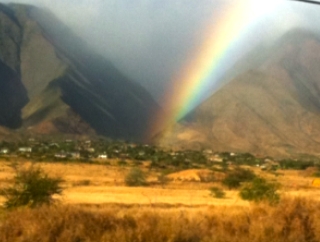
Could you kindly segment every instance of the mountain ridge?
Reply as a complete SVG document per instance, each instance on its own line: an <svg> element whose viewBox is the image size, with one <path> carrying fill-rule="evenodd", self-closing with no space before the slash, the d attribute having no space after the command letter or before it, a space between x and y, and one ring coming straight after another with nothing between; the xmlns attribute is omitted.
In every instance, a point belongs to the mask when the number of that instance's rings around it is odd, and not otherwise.
<svg viewBox="0 0 320 242"><path fill-rule="evenodd" d="M0 124L10 128L20 128L21 132L27 130L31 133L47 134L62 133L71 134L76 130L76 134L95 134L115 138L139 141L143 140L145 131L149 121L149 116L161 109L148 92L139 84L124 75L114 67L112 63L92 50L88 44L75 35L52 14L48 11L27 5L12 4L8 5L0 4L0 30L2 26L2 34L0 34L0 45L1 59L16 76L27 97L20 101L16 113L17 125L11 127L6 123L1 121L1 117L5 112L4 107L0 108ZM71 128L81 120L83 130ZM15 98L20 95L11 92Z"/></svg>
<svg viewBox="0 0 320 242"><path fill-rule="evenodd" d="M320 127L320 111L319 107L320 95L320 74L318 66L320 54L320 44L319 39L297 30L280 39L274 46L266 49L267 53L260 53L268 57L255 69L246 71L226 84L189 114L187 118L157 136L155 140L159 145L183 148L196 148L200 149L209 148L218 151L250 152L259 155L284 156L297 156L305 154L319 155Z"/></svg>

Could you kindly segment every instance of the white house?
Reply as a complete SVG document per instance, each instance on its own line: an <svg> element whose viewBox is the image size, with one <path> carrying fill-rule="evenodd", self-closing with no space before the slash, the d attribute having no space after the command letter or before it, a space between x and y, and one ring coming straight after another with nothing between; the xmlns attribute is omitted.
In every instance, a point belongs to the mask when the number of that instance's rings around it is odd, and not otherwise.
<svg viewBox="0 0 320 242"><path fill-rule="evenodd" d="M3 148L0 150L0 154L8 154L9 153L9 149L5 148Z"/></svg>
<svg viewBox="0 0 320 242"><path fill-rule="evenodd" d="M209 155L213 154L213 151L210 149L205 149L204 151L203 149L203 154L205 154Z"/></svg>
<svg viewBox="0 0 320 242"><path fill-rule="evenodd" d="M71 158L76 159L80 159L80 152L70 152L72 153L67 154L71 156Z"/></svg>
<svg viewBox="0 0 320 242"><path fill-rule="evenodd" d="M67 157L67 154L63 152L59 153L57 153L53 156L56 158L63 159Z"/></svg>
<svg viewBox="0 0 320 242"><path fill-rule="evenodd" d="M98 157L100 159L107 159L108 158L107 154L99 154Z"/></svg>
<svg viewBox="0 0 320 242"><path fill-rule="evenodd" d="M19 152L24 153L31 153L32 152L32 148L30 147L20 147L18 150Z"/></svg>

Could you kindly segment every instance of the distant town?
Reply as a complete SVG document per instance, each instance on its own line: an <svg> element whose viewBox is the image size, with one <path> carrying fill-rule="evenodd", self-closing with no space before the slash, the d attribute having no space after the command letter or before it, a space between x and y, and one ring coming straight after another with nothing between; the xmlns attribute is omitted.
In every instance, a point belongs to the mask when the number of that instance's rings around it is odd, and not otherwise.
<svg viewBox="0 0 320 242"><path fill-rule="evenodd" d="M195 150L170 150L155 146L144 144L138 144L120 141L94 140L76 140L68 139L61 141L42 141L31 138L22 142L4 142L0 143L0 158L9 160L17 158L24 158L35 161L52 161L100 163L107 163L111 161L116 161L118 165L125 165L129 162L134 162L138 165L145 161L149 162L151 168L163 168L174 167L180 169L197 168L228 169L228 165L244 165L261 167L262 170L291 169L306 169L307 167L320 166L320 161L316 158L300 160L294 159L283 159L277 160L271 157L261 157L255 156L249 153L223 152L215 152L211 149Z"/></svg>

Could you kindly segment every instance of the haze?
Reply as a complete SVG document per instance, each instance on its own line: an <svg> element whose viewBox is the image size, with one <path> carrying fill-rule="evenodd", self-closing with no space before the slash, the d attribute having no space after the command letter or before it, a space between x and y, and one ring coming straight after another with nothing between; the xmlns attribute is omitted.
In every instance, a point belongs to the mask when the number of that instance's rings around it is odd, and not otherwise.
<svg viewBox="0 0 320 242"><path fill-rule="evenodd" d="M89 43L96 50L114 63L117 68L142 85L161 103L166 90L170 87L174 78L189 58L193 58L193 50L203 42L203 31L207 29L221 9L221 5L227 1L209 0L196 1L184 0L138 0L134 1L126 0L21 0L16 2L30 4L49 9L75 32ZM270 15L266 16L251 32L246 35L241 43L249 43L256 44L260 42L271 43L288 30L298 27L308 28L315 33L319 33L318 17L320 12L320 6L290 1L279 1L279 5ZM239 45L237 54L242 57L249 49ZM13 2L2 0L3 3Z"/></svg>

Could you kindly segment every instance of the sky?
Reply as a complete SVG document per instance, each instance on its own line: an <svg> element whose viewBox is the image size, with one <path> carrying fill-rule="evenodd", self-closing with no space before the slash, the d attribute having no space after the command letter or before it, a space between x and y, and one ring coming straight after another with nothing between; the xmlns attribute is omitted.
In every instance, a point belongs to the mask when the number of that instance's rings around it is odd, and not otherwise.
<svg viewBox="0 0 320 242"><path fill-rule="evenodd" d="M115 66L131 78L145 87L154 97L161 104L166 93L175 78L190 59L195 58L194 52L205 40L205 31L219 24L218 16L223 9L223 5L243 0L133 0L25 0L19 0L14 2L26 3L41 7L47 8L51 11L76 33L87 41L93 48L113 62ZM320 26L318 22L320 11L320 6L284 0L277 0L279 3L273 11L261 18L257 26L244 36L241 43L262 42L271 43L287 31L296 27L310 28L314 33L320 33ZM238 56L243 56L251 48L244 48L240 43L236 51ZM8 0L0 0L4 3L13 2ZM275 0L264 0L271 2Z"/></svg>

